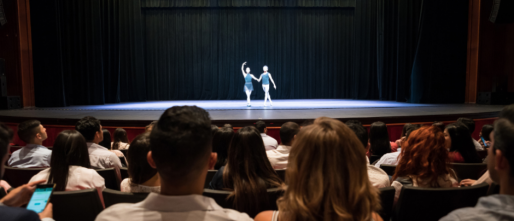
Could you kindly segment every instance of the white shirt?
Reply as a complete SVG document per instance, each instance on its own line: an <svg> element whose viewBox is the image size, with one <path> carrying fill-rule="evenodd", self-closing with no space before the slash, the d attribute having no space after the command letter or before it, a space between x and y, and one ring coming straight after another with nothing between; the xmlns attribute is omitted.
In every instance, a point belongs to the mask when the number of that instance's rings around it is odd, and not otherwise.
<svg viewBox="0 0 514 221"><path fill-rule="evenodd" d="M267 135L268 134L262 133L261 134L265 147L266 151L271 150L275 150L277 148L278 144L277 140L272 137Z"/></svg>
<svg viewBox="0 0 514 221"><path fill-rule="evenodd" d="M475 149L478 151L484 150L484 149L480 144L479 142L472 138L474 145L475 145Z"/></svg>
<svg viewBox="0 0 514 221"><path fill-rule="evenodd" d="M12 153L11 157L8 162L9 167L22 168L39 168L50 167L50 163L52 151L45 147L41 145L33 144L27 144L26 146Z"/></svg>
<svg viewBox="0 0 514 221"><path fill-rule="evenodd" d="M211 198L198 195L168 196L155 193L150 193L146 199L141 202L134 204L125 203L117 204L105 209L97 216L96 221L142 221L160 221L164 220L169 221L202 221L206 220L215 221L230 221L228 220L253 221L246 213L241 213L231 209L225 209L221 207Z"/></svg>
<svg viewBox="0 0 514 221"><path fill-rule="evenodd" d="M142 193L140 192L147 193L153 192L156 193L160 193L160 186L148 186L137 184L133 184L130 182L130 178L126 178L121 182L120 186L120 190L123 192Z"/></svg>
<svg viewBox="0 0 514 221"><path fill-rule="evenodd" d="M68 180L66 188L66 191L70 191L88 189L92 189L96 188L101 192L105 187L105 183L104 178L99 175L95 170L79 166L70 166L69 169ZM48 180L50 168L41 171L35 175L30 179L29 183L40 180Z"/></svg>
<svg viewBox="0 0 514 221"><path fill-rule="evenodd" d="M285 169L287 168L288 160L289 155L291 146L279 145L276 150L270 150L266 151L267 156L271 164L274 169Z"/></svg>
<svg viewBox="0 0 514 221"><path fill-rule="evenodd" d="M94 143L89 142L87 143L91 166L92 168L97 169L117 168L121 168L122 166L121 162L118 156L114 153L110 151L106 148Z"/></svg>
<svg viewBox="0 0 514 221"><path fill-rule="evenodd" d="M128 143L120 142L119 144L119 148L117 148L121 150L125 149L129 149L129 145L130 146ZM113 146L114 142L111 142L111 149Z"/></svg>
<svg viewBox="0 0 514 221"><path fill-rule="evenodd" d="M397 152L395 152L384 154L374 166L377 168L380 168L380 165L383 164L397 165L400 159L399 156L401 152L401 148L398 148Z"/></svg>
<svg viewBox="0 0 514 221"><path fill-rule="evenodd" d="M389 177L386 172L379 168L377 168L373 165L370 164L368 157L366 157L367 161L367 170L369 179L372 185L377 188L389 187L390 186L390 182Z"/></svg>

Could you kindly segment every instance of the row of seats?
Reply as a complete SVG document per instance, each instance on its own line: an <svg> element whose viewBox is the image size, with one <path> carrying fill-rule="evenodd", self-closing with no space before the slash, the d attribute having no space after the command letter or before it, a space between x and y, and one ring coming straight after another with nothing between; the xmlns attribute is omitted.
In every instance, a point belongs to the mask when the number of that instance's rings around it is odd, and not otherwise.
<svg viewBox="0 0 514 221"><path fill-rule="evenodd" d="M483 163L452 163L452 168L455 172L458 178L459 183L462 179L471 179L476 180L482 176L487 170L487 164ZM396 165L381 164L380 167L383 170L390 176L394 175L396 169Z"/></svg>

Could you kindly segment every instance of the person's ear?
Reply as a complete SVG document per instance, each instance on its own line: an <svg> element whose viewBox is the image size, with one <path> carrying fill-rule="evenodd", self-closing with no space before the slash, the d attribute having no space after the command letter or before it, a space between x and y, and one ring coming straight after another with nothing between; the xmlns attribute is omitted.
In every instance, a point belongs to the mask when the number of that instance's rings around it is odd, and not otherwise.
<svg viewBox="0 0 514 221"><path fill-rule="evenodd" d="M216 152L212 152L209 158L208 168L209 170L213 170L216 164L217 160L217 154Z"/></svg>
<svg viewBox="0 0 514 221"><path fill-rule="evenodd" d="M42 140L40 139L42 139L42 135L41 132L38 132L36 135L36 139Z"/></svg>
<svg viewBox="0 0 514 221"><path fill-rule="evenodd" d="M507 170L508 172L509 163L503 155L502 151L497 149L496 151L495 160L495 169L498 171L503 171Z"/></svg>
<svg viewBox="0 0 514 221"><path fill-rule="evenodd" d="M266 127L264 130L264 133L267 133L268 129Z"/></svg>
<svg viewBox="0 0 514 221"><path fill-rule="evenodd" d="M149 151L147 155L147 160L149 164L152 168L156 169L156 165L155 162L152 157L152 151Z"/></svg>

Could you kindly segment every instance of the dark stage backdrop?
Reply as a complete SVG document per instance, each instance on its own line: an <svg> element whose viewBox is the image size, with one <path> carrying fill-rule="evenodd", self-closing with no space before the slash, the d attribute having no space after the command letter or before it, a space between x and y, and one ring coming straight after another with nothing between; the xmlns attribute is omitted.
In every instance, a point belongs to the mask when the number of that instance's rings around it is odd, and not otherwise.
<svg viewBox="0 0 514 221"><path fill-rule="evenodd" d="M268 65L278 90L270 89L272 99L316 98L344 98L392 100L414 102L428 102L461 103L464 97L467 20L467 0L456 0L449 4L443 0L424 1L420 0L322 0L318 1L206 0L57 0L43 1L31 0L34 67L37 106L62 106L84 104L98 104L129 101L181 99L245 99L241 64L246 60L256 78L262 73L262 65ZM263 99L264 95L260 83L254 81L253 99Z"/></svg>

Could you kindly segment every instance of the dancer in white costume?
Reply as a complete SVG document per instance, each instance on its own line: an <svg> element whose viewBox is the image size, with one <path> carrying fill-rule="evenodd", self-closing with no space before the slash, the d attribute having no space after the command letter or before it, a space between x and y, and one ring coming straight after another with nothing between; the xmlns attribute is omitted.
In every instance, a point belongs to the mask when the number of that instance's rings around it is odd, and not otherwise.
<svg viewBox="0 0 514 221"><path fill-rule="evenodd" d="M268 106L266 104L266 100L269 99L271 107L272 105L272 101L269 94L269 81L270 79L273 84L275 89L276 89L276 86L270 73L268 73L268 66L264 65L263 68L264 73L261 74L259 80L258 78L258 82L260 82L262 78L263 81L262 86L265 93L264 106Z"/></svg>
<svg viewBox="0 0 514 221"><path fill-rule="evenodd" d="M246 68L246 72L244 71L244 67L246 63L247 62L244 62L241 68L245 81L244 91L246 92L247 96L247 107L251 107L250 98L251 92L252 94L253 88L252 79L258 80L256 77L251 74L250 73L250 68L248 67Z"/></svg>

